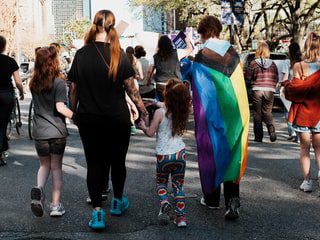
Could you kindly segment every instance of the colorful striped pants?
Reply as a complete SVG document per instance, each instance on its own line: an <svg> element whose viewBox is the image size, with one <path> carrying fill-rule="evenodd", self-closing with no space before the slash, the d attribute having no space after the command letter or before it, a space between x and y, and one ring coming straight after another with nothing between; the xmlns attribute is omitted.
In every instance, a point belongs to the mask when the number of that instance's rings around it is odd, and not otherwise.
<svg viewBox="0 0 320 240"><path fill-rule="evenodd" d="M172 186L174 193L174 208L177 215L184 215L185 205L185 195L183 189L185 171L186 161L186 157L185 148L177 153L168 155L157 155L157 192L160 199L161 204L168 201L167 184L169 179L169 175L171 174Z"/></svg>

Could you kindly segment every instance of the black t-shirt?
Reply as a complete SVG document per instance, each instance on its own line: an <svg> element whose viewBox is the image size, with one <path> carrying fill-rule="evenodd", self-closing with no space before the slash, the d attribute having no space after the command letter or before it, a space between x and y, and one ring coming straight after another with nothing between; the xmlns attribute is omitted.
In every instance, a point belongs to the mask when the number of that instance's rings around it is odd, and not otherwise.
<svg viewBox="0 0 320 240"><path fill-rule="evenodd" d="M116 81L108 77L108 69L96 47L97 46L100 52L110 66L110 50L109 45L101 42L97 42L94 44L90 44L77 51L71 68L68 77L71 82L75 82L77 86L79 103L77 111L78 114L89 114L101 116L121 118L129 118L129 112L125 98L124 81L125 80L135 75L135 73L130 62L125 53L121 52L121 58L118 70Z"/></svg>
<svg viewBox="0 0 320 240"><path fill-rule="evenodd" d="M12 81L12 77L13 73L19 69L19 67L14 59L8 56L1 54L0 55L0 90L12 90L13 88Z"/></svg>

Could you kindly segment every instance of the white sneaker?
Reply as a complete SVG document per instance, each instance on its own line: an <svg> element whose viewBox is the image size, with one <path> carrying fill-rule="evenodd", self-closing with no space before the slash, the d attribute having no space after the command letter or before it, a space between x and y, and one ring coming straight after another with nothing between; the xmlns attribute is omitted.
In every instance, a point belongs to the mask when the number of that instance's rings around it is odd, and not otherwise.
<svg viewBox="0 0 320 240"><path fill-rule="evenodd" d="M313 188L312 184L313 186L312 180L306 181L308 180L304 180L300 186L300 190L304 191L305 192L312 192L312 186Z"/></svg>
<svg viewBox="0 0 320 240"><path fill-rule="evenodd" d="M218 206L211 206L206 204L204 197L202 197L200 201L200 204L203 206L205 206L209 208L210 209L215 209L216 210L221 208Z"/></svg>
<svg viewBox="0 0 320 240"><path fill-rule="evenodd" d="M50 207L50 216L53 217L60 217L65 214L65 210L62 204L60 203L56 205L53 205L51 202Z"/></svg>

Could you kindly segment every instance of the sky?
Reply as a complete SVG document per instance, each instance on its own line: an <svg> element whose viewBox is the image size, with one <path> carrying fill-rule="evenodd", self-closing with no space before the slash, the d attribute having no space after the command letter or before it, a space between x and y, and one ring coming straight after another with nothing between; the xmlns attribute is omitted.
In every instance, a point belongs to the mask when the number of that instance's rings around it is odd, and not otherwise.
<svg viewBox="0 0 320 240"><path fill-rule="evenodd" d="M94 18L95 13L100 10L104 9L111 10L115 15L117 24L120 20L126 21L125 22L129 23L129 26L124 35L132 35L138 32L142 32L143 31L143 27L142 20L137 17L130 8L127 4L127 0L91 0L92 18Z"/></svg>

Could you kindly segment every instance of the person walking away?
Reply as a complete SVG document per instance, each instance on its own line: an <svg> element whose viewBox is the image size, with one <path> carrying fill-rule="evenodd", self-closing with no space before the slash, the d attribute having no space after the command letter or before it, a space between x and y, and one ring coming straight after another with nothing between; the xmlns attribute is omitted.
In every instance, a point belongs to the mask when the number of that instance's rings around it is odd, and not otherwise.
<svg viewBox="0 0 320 240"><path fill-rule="evenodd" d="M24 100L24 95L22 82L19 73L19 67L15 60L10 57L5 55L4 53L6 49L6 39L0 35L0 110L0 166L6 165L4 153L6 151L9 149L7 134L7 126L12 112L14 107L15 98L14 89L11 77L13 76L15 84L19 91L19 96L20 100Z"/></svg>
<svg viewBox="0 0 320 240"><path fill-rule="evenodd" d="M30 82L30 89L34 105L33 134L35 141L35 147L39 158L40 166L37 175L37 185L31 189L31 210L35 216L40 217L44 215L44 189L51 171L52 177L52 200L50 206L50 217L60 217L65 213L65 209L61 202L61 194L63 182L62 173L62 165L64 152L66 144L66 139L68 134L65 121L65 117L74 118L73 112L67 108L66 104L67 100L67 90L65 81L59 78L59 62L56 47L45 47L38 50L36 53L34 72Z"/></svg>
<svg viewBox="0 0 320 240"><path fill-rule="evenodd" d="M160 209L158 217L159 223L165 225L169 223L170 218L169 213L171 209L167 189L167 185L170 175L171 175L174 197L174 207L176 215L174 222L178 227L186 227L187 225L185 213L185 195L183 189L186 161L185 143L183 141L182 136L187 127L187 123L190 112L191 103L191 99L188 88L181 82L170 80L167 83L164 94L164 103L157 101L156 106L160 108L155 113L149 128L144 121L139 122L139 126L147 136L152 137L157 132L156 154L157 164L157 191L160 201Z"/></svg>
<svg viewBox="0 0 320 240"><path fill-rule="evenodd" d="M293 123L293 127L296 132L299 133L300 145L300 162L304 180L300 186L300 190L307 192L311 192L313 189L313 183L310 176L310 148L312 143L318 168L318 179L320 179L320 97L320 65L319 61L320 55L320 36L314 33L310 33L305 41L303 61L296 63L293 67L293 80L284 82L285 94L286 98L292 102L291 109L290 109L288 121Z"/></svg>
<svg viewBox="0 0 320 240"><path fill-rule="evenodd" d="M155 69L154 79L157 85L156 88L157 96L161 102L163 99L163 92L165 88L165 85L168 79L174 78L179 79L181 78L180 67L180 60L185 57L189 55L193 50L193 48L190 42L189 38L186 38L187 48L185 49L181 49L178 51L174 49L171 41L168 36L164 35L159 38L158 44L158 49L157 53L153 57L153 64L150 64L153 66L147 81L150 85L152 75Z"/></svg>
<svg viewBox="0 0 320 240"><path fill-rule="evenodd" d="M253 112L254 110L254 134L255 136L254 141L259 142L263 142L263 127L262 122L266 123L271 142L275 142L277 138L275 128L274 119L273 121L272 111L274 99L274 94L276 91L276 86L278 82L278 72L276 64L270 59L269 47L267 43L261 40L258 45L255 55L255 59L250 63L249 72L249 79L251 80L252 86Z"/></svg>
<svg viewBox="0 0 320 240"><path fill-rule="evenodd" d="M290 80L290 82L293 78L293 67L296 62L300 62L302 57L302 55L299 44L295 42L292 42L289 46L288 50L289 58L289 64L284 66L283 71L282 69L283 75L283 81L281 82L285 82L286 80ZM289 141L293 140L294 142L298 142L298 136L292 126L292 122L288 122L288 116L289 110L286 106L284 109L285 113L285 117L287 121L288 130L289 138L288 136L288 141ZM281 97L284 97L284 89L283 85L280 89L280 93ZM291 106L291 102L287 100L283 100L288 102L288 106Z"/></svg>
<svg viewBox="0 0 320 240"><path fill-rule="evenodd" d="M193 65L192 93L195 124L195 132L198 155L198 160L203 197L200 201L201 204L210 208L215 209L220 207L220 200L221 184L224 183L225 213L225 219L235 219L239 217L240 197L240 181L245 169L247 158L248 137L250 112L244 78L239 56L236 51L229 42L219 39L222 28L220 21L215 16L207 16L201 20L198 26L198 32L203 43L203 48L196 56Z"/></svg>
<svg viewBox="0 0 320 240"><path fill-rule="evenodd" d="M134 78L134 81L137 89L139 89L139 85L138 81L139 81L144 78L144 77L141 64L140 61L138 61L134 55L134 51L133 47L130 46L126 48L126 53L129 60L136 74ZM136 108L134 104L128 95L126 95L126 99L130 113L131 123L132 124L131 129L131 135L135 135L137 130L136 131L135 122L138 118L138 113Z"/></svg>
<svg viewBox="0 0 320 240"><path fill-rule="evenodd" d="M135 48L135 56L140 63L142 68L143 76L143 78L138 81L139 85L139 91L142 98L153 98L155 97L155 93L154 86L152 83L148 83L147 75L148 76L150 75L150 71L152 71L152 67L150 65L149 61L146 57L146 52L143 46L137 45Z"/></svg>
<svg viewBox="0 0 320 240"><path fill-rule="evenodd" d="M111 169L111 177L114 197L111 202L111 214L117 216L121 215L129 208L129 202L124 193L124 189L126 177L126 168L125 163L130 137L130 114L125 97L126 92L137 107L141 114L141 118L147 121L148 115L134 82L135 72L130 62L125 53L121 51L119 39L115 27L115 16L110 10L100 10L95 16L91 27L85 38L85 46L77 51L71 68L68 77L72 83L71 94L71 109L75 110L77 114L76 120L83 145L87 164L87 185L92 204L93 209L89 223L89 227L95 230L100 230L106 228L105 219L105 211L101 208L102 194L107 176L107 166L110 165Z"/></svg>

